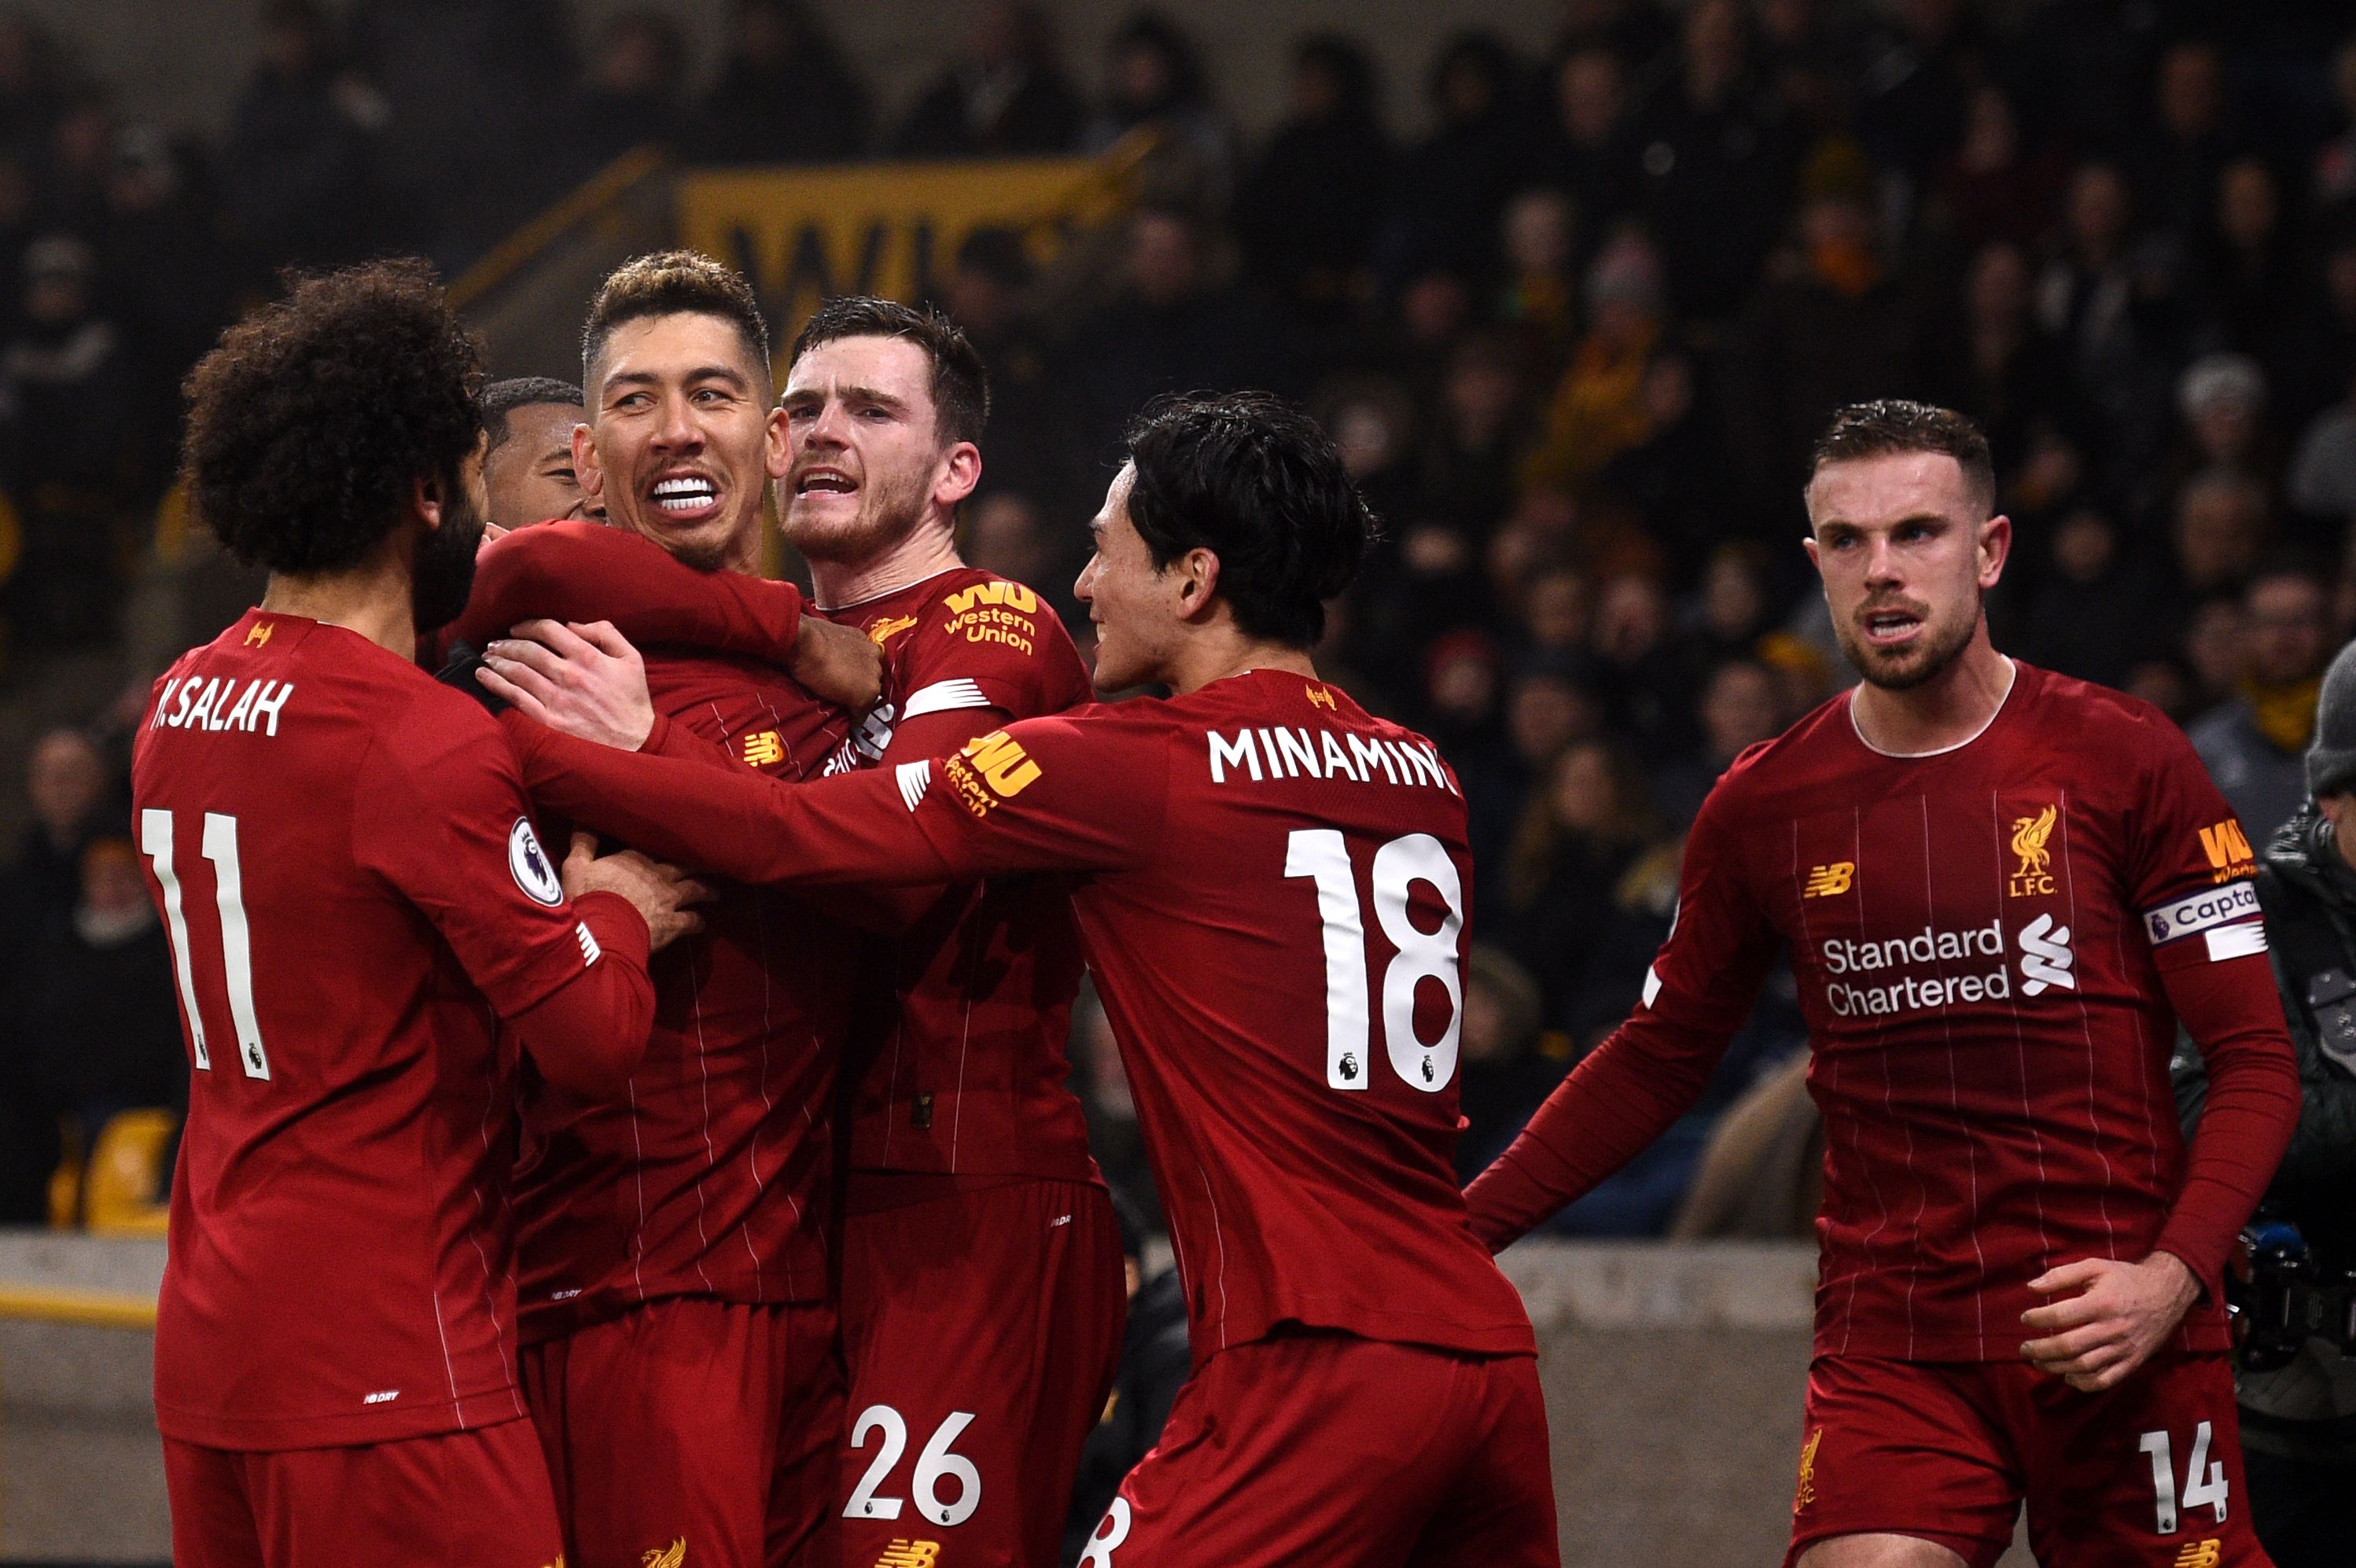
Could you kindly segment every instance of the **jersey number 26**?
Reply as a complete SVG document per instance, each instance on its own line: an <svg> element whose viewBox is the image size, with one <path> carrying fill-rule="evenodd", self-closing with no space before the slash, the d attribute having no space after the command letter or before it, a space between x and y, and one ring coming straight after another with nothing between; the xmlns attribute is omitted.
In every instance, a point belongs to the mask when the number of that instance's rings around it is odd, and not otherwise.
<svg viewBox="0 0 2356 1568"><path fill-rule="evenodd" d="M1459 943L1465 915L1461 878L1440 839L1419 832L1386 842L1373 855L1370 882L1376 924L1396 951L1382 976L1380 1006L1386 1053L1398 1078L1418 1090L1437 1093L1452 1080L1458 1058L1463 998ZM1347 1091L1369 1089L1370 986L1366 933L1344 835L1336 829L1294 830L1288 837L1285 877L1313 880L1321 917L1325 975L1328 1087ZM1447 1019L1438 1039L1427 1045L1419 1039L1415 1020L1419 989L1426 980L1437 983L1446 996ZM1445 911L1435 931L1419 929L1409 911L1410 889L1419 881L1435 890Z"/></svg>

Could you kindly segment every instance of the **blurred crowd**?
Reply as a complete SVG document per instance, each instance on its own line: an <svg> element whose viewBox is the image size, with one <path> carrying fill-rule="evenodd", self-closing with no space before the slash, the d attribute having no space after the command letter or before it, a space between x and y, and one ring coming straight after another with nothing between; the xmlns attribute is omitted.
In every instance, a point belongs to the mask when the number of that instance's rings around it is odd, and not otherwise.
<svg viewBox="0 0 2356 1568"><path fill-rule="evenodd" d="M413 248L454 267L615 155L652 142L695 164L1030 156L1149 145L1133 211L1045 268L1014 235L983 230L940 266L936 293L990 360L996 401L966 541L971 559L1062 594L1076 569L1123 421L1158 391L1250 384L1302 399L1333 433L1387 532L1320 658L1362 700L1432 735L1460 772L1472 814L1478 934L1464 1028L1465 1169L1475 1169L1632 1003L1673 911L1681 829L1720 769L1847 680L1798 542L1806 446L1835 405L1882 394L1944 402L1988 429L2015 546L1990 614L2007 651L2149 698L2185 725L2257 843L2296 807L2319 671L2356 623L2356 27L2329 0L2229 6L2205 0L1569 0L1543 54L1466 31L1426 62L1413 129L1391 124L1371 51L1343 32L1298 38L1274 129L1247 137L1178 5L1129 17L1088 62L1069 58L1039 8L996 0L961 5L951 58L907 102L883 102L817 9L798 0L736 0L718 70L697 77L678 25L649 5L582 31L559 0L273 0L262 51L221 145L174 145L145 129L22 20L0 24L0 487L26 516L5 609L17 636L104 635L105 508L151 503L168 468L177 373L271 266ZM1690 1122L1562 1222L1592 1232L1655 1234L1676 1222L1712 1119L1804 1044L1789 983L1771 990ZM1134 1128L1098 1017L1084 1014L1076 1051L1108 1166L1134 1157ZM53 932L78 932L105 880L47 826Z"/></svg>

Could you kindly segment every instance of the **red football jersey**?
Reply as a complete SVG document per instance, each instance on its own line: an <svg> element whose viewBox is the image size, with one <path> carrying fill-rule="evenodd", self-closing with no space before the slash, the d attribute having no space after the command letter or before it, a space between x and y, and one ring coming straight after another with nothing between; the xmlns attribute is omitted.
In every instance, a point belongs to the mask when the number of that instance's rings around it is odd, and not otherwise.
<svg viewBox="0 0 2356 1568"><path fill-rule="evenodd" d="M1451 1173L1469 875L1464 802L1430 743L1367 714L1338 690L1295 674L1255 671L1180 698L1088 707L980 737L958 756L787 789L684 762L611 751L509 720L531 784L562 808L667 854L755 880L916 883L1065 868L1088 959L1123 1053L1183 1275L1197 1361L1290 1322L1481 1353L1532 1353L1535 1342L1518 1296L1472 1235Z"/></svg>
<svg viewBox="0 0 2356 1568"><path fill-rule="evenodd" d="M484 708L350 630L258 609L173 665L157 685L134 750L134 828L170 940L194 1074L175 1186L156 1337L157 1423L167 1437L220 1448L271 1449L379 1442L478 1425L524 1414L513 1380L515 1322L508 1181L515 1153L512 1050L500 1048L498 1018L522 1013L606 956L564 897L554 866L536 838L513 756Z"/></svg>
<svg viewBox="0 0 2356 1568"><path fill-rule="evenodd" d="M1817 1319L1818 1351L1921 1360L2016 1359L2033 1279L2053 1265L2091 1257L2139 1261L2163 1244L2208 1276L2242 1216L2187 1213L2186 1157L2167 1069L2177 1026L2163 977L2193 965L2266 962L2249 848L2230 810L2178 728L2147 703L2025 665L1983 735L1928 757L1884 756L1859 737L1845 693L1738 761L1703 804L1686 848L1678 914L1631 1020L1558 1090L1539 1122L1564 1128L1580 1163L1622 1158L1715 1062L1779 950L1788 947L1815 1051L1809 1081L1827 1137ZM2182 1343L2209 1350L2226 1345L2221 1305L2211 1298L2187 1316ZM1487 1176L1472 1188L1476 1221L1492 1235L1491 1188Z"/></svg>
<svg viewBox="0 0 2356 1568"><path fill-rule="evenodd" d="M853 1169L1096 1180L1082 1108L1067 1086L1069 1016L1084 969L1068 896L1057 879L1014 875L954 887L897 938L875 940L853 1029L851 1163ZM963 709L994 709L1015 720L1059 713L1093 699L1090 677L1058 615L1030 589L980 569L958 568L862 604L825 612L830 619L865 630L886 652L885 692L829 767L830 772L909 759L894 730L911 718Z"/></svg>
<svg viewBox="0 0 2356 1568"><path fill-rule="evenodd" d="M825 1236L832 1162L829 1121L848 1019L854 933L781 891L719 882L699 933L673 943L652 961L658 1009L646 1056L622 1101L590 1101L541 1080L528 1080L517 1195L523 1337L534 1342L661 1297L698 1294L746 1304L814 1301L826 1295ZM815 777L844 739L850 721L764 663L663 646L644 656L657 713L708 746L710 762L794 779ZM521 531L498 542L499 567L480 576L457 634L477 642L536 614L586 618L605 589L625 608L666 587L707 598L761 592L764 585L723 573L694 574L637 536L611 530L541 528Z"/></svg>

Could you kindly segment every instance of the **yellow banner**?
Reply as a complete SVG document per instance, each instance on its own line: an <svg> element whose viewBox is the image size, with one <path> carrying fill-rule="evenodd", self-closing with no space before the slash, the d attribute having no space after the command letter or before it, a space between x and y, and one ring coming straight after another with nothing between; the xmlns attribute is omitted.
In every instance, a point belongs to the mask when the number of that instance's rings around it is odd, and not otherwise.
<svg viewBox="0 0 2356 1568"><path fill-rule="evenodd" d="M1101 221L1126 204L1126 177L1136 162L1136 150L1121 147L1104 157L848 166L824 168L690 171L680 180L679 231L682 242L734 265L752 280L782 348L822 299L853 294L877 295L914 303L932 294L965 240L980 228L1005 228L1021 233L1035 261L1050 260L1074 230Z"/></svg>

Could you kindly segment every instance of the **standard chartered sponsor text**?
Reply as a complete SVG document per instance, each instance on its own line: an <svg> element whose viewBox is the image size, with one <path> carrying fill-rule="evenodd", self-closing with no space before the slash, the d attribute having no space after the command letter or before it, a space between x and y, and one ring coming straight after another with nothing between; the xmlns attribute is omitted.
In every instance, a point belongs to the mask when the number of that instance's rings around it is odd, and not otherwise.
<svg viewBox="0 0 2356 1568"><path fill-rule="evenodd" d="M1842 980L1826 981L1826 1002L1837 1016L1880 1016L1961 1003L2010 999L2012 993L2001 919L1961 930L1940 930L1927 926L1912 935L1871 940L1829 938L1823 940L1819 951L1828 976L1864 974L1905 966L1987 958L1997 961L1994 968L1979 973L1897 977L1884 983L1850 983Z"/></svg>

